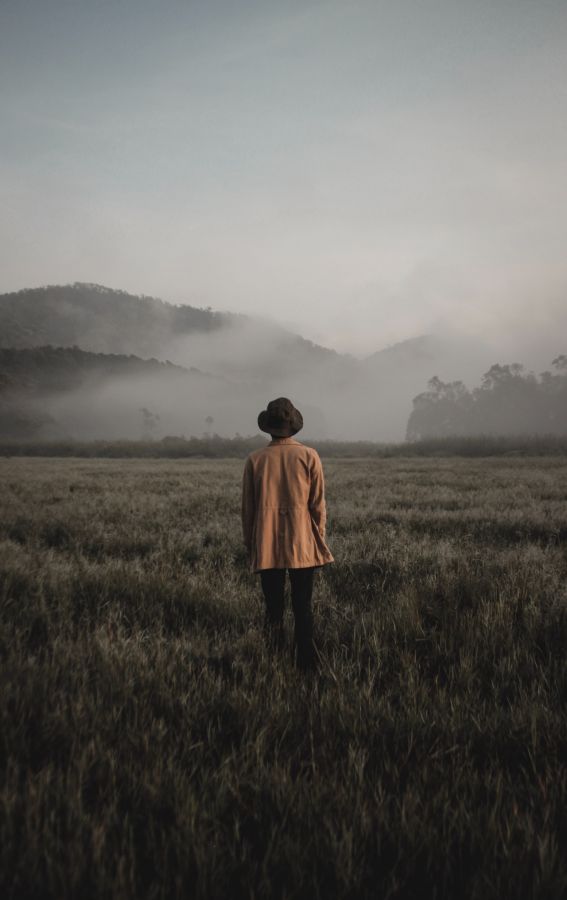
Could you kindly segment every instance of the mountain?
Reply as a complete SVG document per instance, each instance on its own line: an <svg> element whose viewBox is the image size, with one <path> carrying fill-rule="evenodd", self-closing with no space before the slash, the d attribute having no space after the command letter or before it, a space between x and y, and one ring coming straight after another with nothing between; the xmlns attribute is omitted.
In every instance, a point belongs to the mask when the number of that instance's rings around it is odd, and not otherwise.
<svg viewBox="0 0 567 900"><path fill-rule="evenodd" d="M198 367L248 381L252 377L263 379L267 375L282 376L291 366L302 371L341 360L341 354L315 344L267 320L184 305L174 305L153 297L135 295L96 284L76 283L72 285L36 288L0 295L0 347L25 348L44 346L76 346L95 353L136 355L142 358L155 357L185 365L190 359Z"/></svg>
<svg viewBox="0 0 567 900"><path fill-rule="evenodd" d="M493 352L488 345L477 339L456 334L445 336L437 334L424 334L388 346L365 357L362 361L362 368L369 372L394 367L401 369L408 367L413 370L420 368L429 373L437 365L454 371L454 378L460 373L461 378L475 378L480 368L489 364L493 357Z"/></svg>
<svg viewBox="0 0 567 900"><path fill-rule="evenodd" d="M0 347L16 349L37 348L42 346L77 347L96 354L134 355L141 358L152 357L219 376L232 388L209 393L210 413L223 434L255 432L257 412L275 395L301 396L314 435L328 433L324 407L331 391L350 377L358 365L355 359L320 346L266 319L170 304L151 297L133 295L98 285L77 283L72 285L30 289L0 296ZM226 396L234 400L234 409L225 411Z"/></svg>
<svg viewBox="0 0 567 900"><path fill-rule="evenodd" d="M446 342L437 335L425 334L402 341L386 347L363 358L363 365L367 367L385 364L398 363L414 363L418 361L423 361L429 363L433 362L447 351Z"/></svg>
<svg viewBox="0 0 567 900"><path fill-rule="evenodd" d="M430 377L477 379L494 360L485 358L485 349L474 343L427 334L386 348L360 360L313 343L267 319L170 304L152 297L139 296L97 285L81 283L25 290L0 296L0 391L14 405L19 386L27 410L33 405L67 434L83 437L137 437L151 425L156 434L200 434L210 428L205 419L213 417L212 429L225 436L257 433L257 413L275 396L290 396L304 414L306 440L320 438L386 440L403 440L414 397L424 389Z"/></svg>

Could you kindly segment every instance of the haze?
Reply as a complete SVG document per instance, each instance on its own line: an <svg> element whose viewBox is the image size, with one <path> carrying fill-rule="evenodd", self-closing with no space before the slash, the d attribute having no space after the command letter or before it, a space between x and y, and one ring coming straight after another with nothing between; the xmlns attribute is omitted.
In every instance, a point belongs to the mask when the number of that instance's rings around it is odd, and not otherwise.
<svg viewBox="0 0 567 900"><path fill-rule="evenodd" d="M423 333L452 334L481 340L502 355L541 366L560 351L567 324L565 240L567 209L567 7L563 0L348 2L231 2L3 0L0 6L0 56L2 144L1 290L78 281L96 282L173 301L271 317L310 339L343 352L362 354Z"/></svg>

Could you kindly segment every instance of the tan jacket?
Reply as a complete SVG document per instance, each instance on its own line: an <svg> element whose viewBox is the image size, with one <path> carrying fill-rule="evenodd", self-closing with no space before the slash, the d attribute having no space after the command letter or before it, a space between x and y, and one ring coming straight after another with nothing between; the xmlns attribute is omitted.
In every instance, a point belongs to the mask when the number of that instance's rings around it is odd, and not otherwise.
<svg viewBox="0 0 567 900"><path fill-rule="evenodd" d="M323 468L318 452L291 437L272 439L267 446L249 454L245 462L242 486L242 523L244 542L248 552L251 572L269 568L300 568L323 565L335 561L325 541L326 515Z"/></svg>

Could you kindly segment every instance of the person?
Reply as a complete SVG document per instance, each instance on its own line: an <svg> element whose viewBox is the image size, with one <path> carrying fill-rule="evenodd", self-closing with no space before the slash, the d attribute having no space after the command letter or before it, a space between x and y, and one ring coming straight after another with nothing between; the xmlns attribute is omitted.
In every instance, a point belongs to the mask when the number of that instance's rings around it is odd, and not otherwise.
<svg viewBox="0 0 567 900"><path fill-rule="evenodd" d="M303 416L288 398L280 397L270 402L258 417L258 427L271 435L271 441L264 447L249 454L245 461L242 483L242 530L251 572L259 573L265 604L265 629L271 647L282 647L284 639L283 623L286 569L290 579L297 663L302 669L313 668L316 662L313 634L312 596L315 570L335 561L325 539L326 525L326 508L323 467L317 451L306 446L293 437L303 426Z"/></svg>

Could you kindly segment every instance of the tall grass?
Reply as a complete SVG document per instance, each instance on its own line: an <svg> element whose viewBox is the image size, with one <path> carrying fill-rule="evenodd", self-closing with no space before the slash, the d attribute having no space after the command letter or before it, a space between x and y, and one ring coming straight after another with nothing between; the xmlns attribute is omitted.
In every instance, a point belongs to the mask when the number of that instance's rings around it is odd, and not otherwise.
<svg viewBox="0 0 567 900"><path fill-rule="evenodd" d="M0 511L1 693L0 889L6 898L342 897L561 898L567 895L566 645L567 631L567 463L561 459L327 460L328 539L337 561L317 572L315 608L321 671L310 679L295 671L290 648L273 658L263 644L259 580L247 570L239 533L240 460L92 461L14 459L0 461L3 495Z"/></svg>

